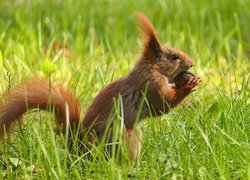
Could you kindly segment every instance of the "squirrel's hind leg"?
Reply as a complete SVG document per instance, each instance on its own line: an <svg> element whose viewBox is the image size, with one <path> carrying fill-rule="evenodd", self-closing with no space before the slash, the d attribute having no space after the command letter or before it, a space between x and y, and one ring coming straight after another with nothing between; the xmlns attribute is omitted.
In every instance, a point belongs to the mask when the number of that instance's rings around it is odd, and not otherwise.
<svg viewBox="0 0 250 180"><path fill-rule="evenodd" d="M135 129L128 129L127 127L126 131L127 135L126 144L126 146L130 154L132 161L132 162L134 165L137 159L140 155L141 154L142 142L142 134L139 130Z"/></svg>

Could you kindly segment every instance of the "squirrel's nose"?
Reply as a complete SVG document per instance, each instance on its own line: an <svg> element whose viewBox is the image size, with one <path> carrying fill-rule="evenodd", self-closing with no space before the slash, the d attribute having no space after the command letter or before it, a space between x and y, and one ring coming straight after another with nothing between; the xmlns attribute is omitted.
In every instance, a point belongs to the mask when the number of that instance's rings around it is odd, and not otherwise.
<svg viewBox="0 0 250 180"><path fill-rule="evenodd" d="M193 62L189 57L187 60L187 65L189 68L193 67L194 63Z"/></svg>

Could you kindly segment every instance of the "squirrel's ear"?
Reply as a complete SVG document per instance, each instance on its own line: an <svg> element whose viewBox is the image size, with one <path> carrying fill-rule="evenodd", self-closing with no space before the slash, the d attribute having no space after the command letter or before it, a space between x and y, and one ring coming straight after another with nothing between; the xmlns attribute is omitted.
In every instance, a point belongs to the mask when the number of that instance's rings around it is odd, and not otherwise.
<svg viewBox="0 0 250 180"><path fill-rule="evenodd" d="M144 43L144 53L149 53L157 58L161 56L162 53L160 41L159 40L156 31L154 27L147 17L141 13L137 12L136 15L137 19L140 29L141 33Z"/></svg>

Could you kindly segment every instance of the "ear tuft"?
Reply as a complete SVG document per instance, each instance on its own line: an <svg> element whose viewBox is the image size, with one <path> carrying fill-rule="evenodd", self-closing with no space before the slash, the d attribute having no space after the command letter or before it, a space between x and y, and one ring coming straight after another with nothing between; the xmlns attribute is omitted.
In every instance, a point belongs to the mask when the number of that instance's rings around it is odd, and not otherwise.
<svg viewBox="0 0 250 180"><path fill-rule="evenodd" d="M153 53L154 53L154 55L158 57L161 52L161 47L160 42L158 38L157 33L153 25L147 17L143 14L139 12L137 12L136 15L137 19L140 29L142 37L144 41L144 45L145 49L144 51L147 53L149 51Z"/></svg>

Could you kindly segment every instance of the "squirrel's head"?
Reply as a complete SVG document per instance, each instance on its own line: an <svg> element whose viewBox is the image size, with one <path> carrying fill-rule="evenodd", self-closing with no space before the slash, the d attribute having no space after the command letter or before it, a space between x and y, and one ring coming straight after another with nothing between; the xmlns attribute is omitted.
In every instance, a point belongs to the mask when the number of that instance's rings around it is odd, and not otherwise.
<svg viewBox="0 0 250 180"><path fill-rule="evenodd" d="M181 72L186 71L193 66L193 63L191 59L184 53L179 50L172 48L163 46L160 42L157 35L156 31L154 27L147 17L140 13L136 13L137 18L139 26L140 26L141 34L144 41L144 43L143 60L146 61L160 73L167 77L170 83L173 83L174 77Z"/></svg>

